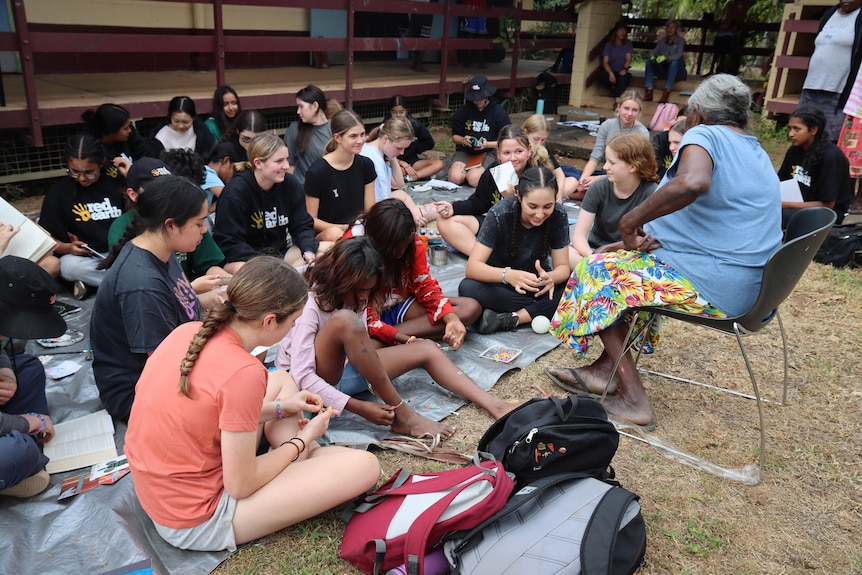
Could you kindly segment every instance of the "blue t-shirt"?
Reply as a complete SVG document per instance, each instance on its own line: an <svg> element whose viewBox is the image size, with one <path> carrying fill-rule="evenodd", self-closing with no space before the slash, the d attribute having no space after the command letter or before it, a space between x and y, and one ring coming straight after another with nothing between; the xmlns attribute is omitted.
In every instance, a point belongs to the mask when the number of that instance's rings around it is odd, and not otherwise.
<svg viewBox="0 0 862 575"><path fill-rule="evenodd" d="M210 188L217 187L224 187L225 185L215 170L206 164L205 169L205 181L201 187L205 191L207 196L208 206L212 206L214 195Z"/></svg>
<svg viewBox="0 0 862 575"><path fill-rule="evenodd" d="M741 134L727 127L699 125L686 132L680 145L680 152L666 174L662 184L676 176L679 159L685 146L695 145L704 149L714 162L710 189L684 208L647 223L644 227L646 232L654 236L662 245L654 254L686 277L711 304L730 315L738 315L750 309L759 292L763 268L767 260L778 248L782 242L779 181L769 158L755 137Z"/></svg>

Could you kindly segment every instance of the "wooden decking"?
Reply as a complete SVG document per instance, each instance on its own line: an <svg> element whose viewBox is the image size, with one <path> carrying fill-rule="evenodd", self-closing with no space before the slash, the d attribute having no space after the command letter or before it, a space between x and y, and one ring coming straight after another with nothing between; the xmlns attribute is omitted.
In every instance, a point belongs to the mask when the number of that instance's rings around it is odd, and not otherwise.
<svg viewBox="0 0 862 575"><path fill-rule="evenodd" d="M345 66L337 66L321 69L305 67L227 70L226 81L238 91L245 109L262 109L287 108L295 105L294 93L309 84L317 85L330 97L346 102L384 100L395 94L436 98L461 91L463 82L473 75L484 75L501 91L509 90L513 63L507 59L502 62L489 64L486 69L468 68L456 65L448 65L445 80L441 82L439 64L426 64L428 72L418 73L410 69L406 61L378 62L355 62L353 70L353 92L348 95L345 90ZM150 118L164 116L169 99L178 95L186 95L195 100L199 114L210 114L213 90L217 87L215 71L165 71L161 72L124 72L73 74L36 74L36 88L42 127L75 124L83 111L107 102L117 103L127 107L135 118ZM25 129L29 124L22 76L14 74L2 74L6 97L6 107L0 107L0 129ZM520 60L518 64L514 87L532 86L536 76L550 66L549 62ZM569 76L560 76L561 83L569 83Z"/></svg>

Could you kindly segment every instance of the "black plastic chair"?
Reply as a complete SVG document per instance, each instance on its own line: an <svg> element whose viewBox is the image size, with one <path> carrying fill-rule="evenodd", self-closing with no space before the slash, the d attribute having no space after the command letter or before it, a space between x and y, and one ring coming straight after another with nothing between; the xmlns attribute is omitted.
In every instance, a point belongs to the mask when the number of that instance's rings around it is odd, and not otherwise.
<svg viewBox="0 0 862 575"><path fill-rule="evenodd" d="M825 207L814 207L801 210L794 215L787 226L784 243L768 260L765 266L759 295L750 310L740 316L717 319L693 315L659 307L637 307L629 309L627 313L634 314L642 312L652 314L643 332L649 329L649 324L660 316L664 316L713 329L728 334L735 335L751 379L754 395L749 395L717 386L649 370L639 370L643 372L693 384L755 400L757 404L760 430L759 476L755 482L762 481L765 461L766 441L762 402L767 401L762 399L753 369L743 341L743 336L757 333L777 317L782 339L784 359L784 381L781 405L787 403L788 373L788 351L786 335L778 308L792 292L823 242L836 219L835 211ZM608 384L612 380L623 355L631 349L630 343L617 358ZM626 341L631 342L636 322L632 321ZM636 365L641 355L639 350L634 360Z"/></svg>

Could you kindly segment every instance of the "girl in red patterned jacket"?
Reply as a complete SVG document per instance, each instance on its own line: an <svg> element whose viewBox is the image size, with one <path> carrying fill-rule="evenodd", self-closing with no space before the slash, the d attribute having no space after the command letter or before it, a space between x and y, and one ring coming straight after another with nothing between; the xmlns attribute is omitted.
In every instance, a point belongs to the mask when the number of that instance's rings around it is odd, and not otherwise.
<svg viewBox="0 0 862 575"><path fill-rule="evenodd" d="M369 305L369 335L386 345L401 343L412 337L442 336L443 341L456 351L463 343L467 326L477 320L482 310L476 299L462 297L446 298L437 281L431 276L426 255L426 245L416 233L412 214L405 204L396 199L388 199L377 203L360 218L359 223L348 229L344 237L368 235L383 264L383 283L387 292L387 298L380 316Z"/></svg>

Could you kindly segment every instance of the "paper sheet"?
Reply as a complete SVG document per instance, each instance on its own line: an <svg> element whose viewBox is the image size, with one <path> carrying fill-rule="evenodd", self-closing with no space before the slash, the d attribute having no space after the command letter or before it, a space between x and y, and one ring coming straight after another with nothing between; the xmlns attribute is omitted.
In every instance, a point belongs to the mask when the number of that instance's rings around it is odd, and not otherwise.
<svg viewBox="0 0 862 575"><path fill-rule="evenodd" d="M497 188L500 192L504 192L508 190L510 186L514 187L518 185L519 179L511 161L509 161L489 169L495 182Z"/></svg>
<svg viewBox="0 0 862 575"><path fill-rule="evenodd" d="M781 202L803 202L804 200L802 196L798 181L794 179L780 181L780 186Z"/></svg>

